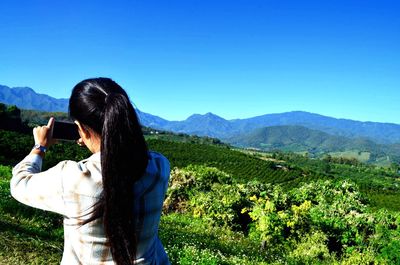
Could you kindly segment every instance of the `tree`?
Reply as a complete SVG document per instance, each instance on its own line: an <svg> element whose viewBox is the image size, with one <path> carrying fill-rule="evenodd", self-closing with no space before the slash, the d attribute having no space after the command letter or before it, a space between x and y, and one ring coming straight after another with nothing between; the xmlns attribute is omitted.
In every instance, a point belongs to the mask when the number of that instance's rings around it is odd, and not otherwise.
<svg viewBox="0 0 400 265"><path fill-rule="evenodd" d="M17 119L21 120L21 111L18 107L14 105L11 105L7 107L7 115L8 117L13 119Z"/></svg>

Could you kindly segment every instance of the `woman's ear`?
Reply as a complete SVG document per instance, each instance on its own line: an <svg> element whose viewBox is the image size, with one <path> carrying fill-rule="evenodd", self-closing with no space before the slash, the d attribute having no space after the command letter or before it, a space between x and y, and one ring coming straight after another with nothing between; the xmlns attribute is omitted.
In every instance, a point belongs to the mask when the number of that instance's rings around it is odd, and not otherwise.
<svg viewBox="0 0 400 265"><path fill-rule="evenodd" d="M85 129L79 121L75 120L74 122L77 126L78 127L78 131L81 136L82 137L86 139L90 139L90 135L91 137L89 130Z"/></svg>

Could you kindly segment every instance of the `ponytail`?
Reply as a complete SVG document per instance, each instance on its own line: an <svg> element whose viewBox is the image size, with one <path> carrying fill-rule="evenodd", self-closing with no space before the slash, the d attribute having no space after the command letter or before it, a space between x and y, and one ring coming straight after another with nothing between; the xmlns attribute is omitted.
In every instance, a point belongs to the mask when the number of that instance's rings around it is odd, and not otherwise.
<svg viewBox="0 0 400 265"><path fill-rule="evenodd" d="M70 100L70 116L91 128L101 136L101 167L103 187L101 198L95 206L91 217L82 223L86 224L101 217L103 221L105 234L108 240L114 262L119 265L133 265L136 255L138 240L138 228L135 221L141 216L135 216L134 207L135 203L134 190L134 183L144 175L148 161L148 149L135 111L125 91L115 82L107 78L97 78L82 81L74 87Z"/></svg>
<svg viewBox="0 0 400 265"><path fill-rule="evenodd" d="M101 147L101 160L103 184L104 208L103 218L106 236L109 240L113 257L117 264L131 264L135 258L137 242L136 225L134 221L134 204L133 183L142 176L147 165L147 150L143 136L139 140L136 136L142 131L138 123L133 121L137 120L135 112L126 97L120 94L111 93L107 96L106 101Z"/></svg>

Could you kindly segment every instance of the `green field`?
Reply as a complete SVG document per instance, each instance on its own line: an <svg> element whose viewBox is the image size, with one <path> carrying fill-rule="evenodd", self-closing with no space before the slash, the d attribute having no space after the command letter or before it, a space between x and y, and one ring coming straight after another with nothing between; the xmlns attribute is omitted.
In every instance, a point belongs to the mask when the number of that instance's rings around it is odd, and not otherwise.
<svg viewBox="0 0 400 265"><path fill-rule="evenodd" d="M193 138L189 141L164 138L147 137L149 148L162 153L171 161L172 169L170 186L165 203L165 211L161 221L160 237L173 264L398 264L400 257L397 250L400 245L400 176L394 168L382 168L347 159L314 159L302 154L280 152L268 153L236 149L207 140ZM62 254L63 240L61 217L22 205L14 200L9 193L10 168L29 152L32 140L31 136L12 132L0 131L0 187L0 264L58 264ZM45 169L64 159L81 160L90 154L73 143L62 143L52 147L46 156Z"/></svg>

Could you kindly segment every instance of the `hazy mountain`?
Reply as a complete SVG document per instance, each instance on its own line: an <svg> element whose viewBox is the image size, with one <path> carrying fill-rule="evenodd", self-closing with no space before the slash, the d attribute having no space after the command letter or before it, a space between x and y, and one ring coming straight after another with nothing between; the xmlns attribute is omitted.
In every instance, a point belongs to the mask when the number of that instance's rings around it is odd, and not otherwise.
<svg viewBox="0 0 400 265"><path fill-rule="evenodd" d="M299 111L290 112L277 114L269 114L247 119L239 119L231 121L238 130L237 134L247 133L254 129L268 126L289 125L298 125L313 129L319 130L333 135L337 135L349 137L366 137L381 143L400 143L400 124L370 122L363 122L346 119L338 119L317 114Z"/></svg>
<svg viewBox="0 0 400 265"><path fill-rule="evenodd" d="M25 109L31 109L43 111L54 112L68 112L68 99L57 99L44 94L38 94L32 89L28 87L17 87L11 88L6 86L0 85L0 102L11 105L15 105L20 108Z"/></svg>
<svg viewBox="0 0 400 265"><path fill-rule="evenodd" d="M195 134L201 136L207 136L219 138L225 140L238 135L247 134L256 129L270 126L297 125L324 132L332 135L350 137L355 138L360 137L369 138L380 143L400 143L400 125L398 124L371 122L363 122L345 119L339 119L306 112L298 111L275 114L270 114L244 119L226 120L212 113L208 113L203 115L195 114L182 121L169 121L159 117L144 112L138 111L139 117L143 125L148 127L180 133ZM10 88L6 86L0 86L0 102L8 104L14 104L21 108L49 111L67 111L68 99L56 99L46 95L36 93L30 88Z"/></svg>
<svg viewBox="0 0 400 265"><path fill-rule="evenodd" d="M363 151L368 150L373 150L377 151L382 149L382 146L370 140L363 138L357 138L353 139L341 136L336 136L320 131L311 129L301 126L273 126L269 127L259 128L249 133L231 138L227 141L237 146L258 148L264 150L272 150L276 149L299 152L300 151L309 151L317 153L330 152L337 152L349 150L359 150Z"/></svg>

